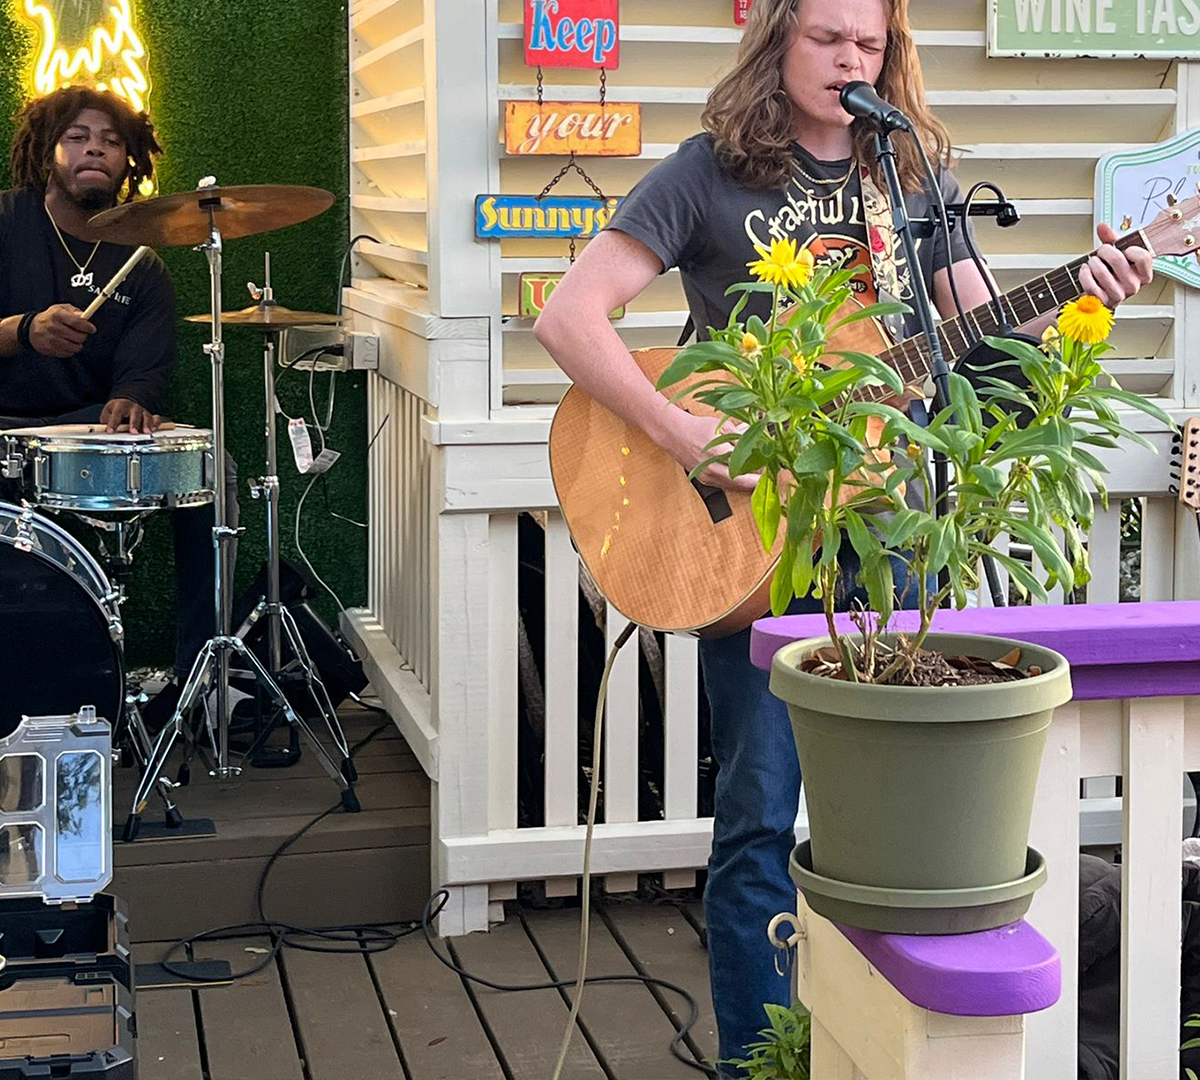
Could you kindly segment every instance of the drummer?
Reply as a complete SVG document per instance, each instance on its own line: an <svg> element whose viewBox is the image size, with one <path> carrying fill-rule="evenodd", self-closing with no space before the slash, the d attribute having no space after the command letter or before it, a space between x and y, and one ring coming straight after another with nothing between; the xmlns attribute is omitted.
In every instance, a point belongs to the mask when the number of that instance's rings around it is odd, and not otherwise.
<svg viewBox="0 0 1200 1080"><path fill-rule="evenodd" d="M147 254L90 321L81 313L133 253L131 247L85 240L87 221L99 212L135 198L143 182L152 178L160 148L150 119L112 93L71 86L30 102L20 114L11 152L12 189L0 195L0 428L100 421L111 432L153 433L159 426L175 352L175 295L170 273L157 254ZM179 685L213 628L212 507L173 512L177 597L175 680L147 709L147 726L165 724L178 700ZM236 479L231 459L227 459L230 525L237 523Z"/></svg>

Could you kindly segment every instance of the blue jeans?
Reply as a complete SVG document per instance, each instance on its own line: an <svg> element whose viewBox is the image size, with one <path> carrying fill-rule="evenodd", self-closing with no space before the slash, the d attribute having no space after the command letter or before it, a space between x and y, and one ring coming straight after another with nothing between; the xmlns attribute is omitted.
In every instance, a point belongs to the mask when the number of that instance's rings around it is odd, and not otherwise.
<svg viewBox="0 0 1200 1080"><path fill-rule="evenodd" d="M711 743L718 770L715 788L714 836L704 897L712 994L719 1031L721 1060L745 1058L745 1049L769 1023L763 1004L792 1005L790 981L775 972L775 950L767 941L766 928L776 913L795 910L796 890L787 870L794 845L801 775L786 705L769 692L769 674L750 663L750 629L730 637L699 642L700 659L711 716ZM865 592L854 583L859 561L847 543L842 552L843 578L837 607L844 611L856 600L866 601ZM903 607L915 606L916 590L904 588L905 566L896 559L893 569ZM822 602L809 597L793 602L789 614L819 613Z"/></svg>

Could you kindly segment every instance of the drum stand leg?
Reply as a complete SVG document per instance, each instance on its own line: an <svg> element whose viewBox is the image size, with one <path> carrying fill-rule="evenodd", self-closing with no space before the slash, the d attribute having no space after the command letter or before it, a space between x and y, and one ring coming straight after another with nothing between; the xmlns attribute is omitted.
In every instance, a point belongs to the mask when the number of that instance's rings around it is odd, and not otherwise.
<svg viewBox="0 0 1200 1080"><path fill-rule="evenodd" d="M127 696L124 716L123 734L127 745L144 777L151 755L153 745L142 719L136 695L130 692ZM174 784L161 773L154 779L153 790L164 803L166 828L179 829L183 823L183 818L173 798Z"/></svg>

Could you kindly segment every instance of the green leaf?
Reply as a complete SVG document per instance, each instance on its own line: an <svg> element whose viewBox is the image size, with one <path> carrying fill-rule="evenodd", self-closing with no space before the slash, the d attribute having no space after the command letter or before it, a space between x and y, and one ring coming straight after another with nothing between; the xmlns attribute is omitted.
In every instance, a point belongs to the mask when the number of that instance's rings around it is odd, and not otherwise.
<svg viewBox="0 0 1200 1080"><path fill-rule="evenodd" d="M866 588L871 608L879 617L882 623L886 624L893 614L895 599L895 589L891 559L884 553L880 552L871 558L864 561L860 569L859 579Z"/></svg>
<svg viewBox="0 0 1200 1080"><path fill-rule="evenodd" d="M927 514L910 508L905 508L892 516L883 529L884 541L889 548L896 551L904 550L911 540L930 520Z"/></svg>
<svg viewBox="0 0 1200 1080"><path fill-rule="evenodd" d="M854 549L858 554L862 562L867 561L879 551L881 546L877 538L872 534L858 512L847 511L845 515L844 524L848 536Z"/></svg>
<svg viewBox="0 0 1200 1080"><path fill-rule="evenodd" d="M897 394L903 394L904 384L897 372L886 362L869 354L853 351L841 351L831 350L828 355L840 357L856 368L862 373L881 382Z"/></svg>
<svg viewBox="0 0 1200 1080"><path fill-rule="evenodd" d="M750 426L738 437L737 442L729 458L728 467L731 477L735 478L749 471L748 465L765 430L765 422L760 420Z"/></svg>
<svg viewBox="0 0 1200 1080"><path fill-rule="evenodd" d="M800 453L791 464L791 472L797 477L807 474L830 474L837 464L837 449L833 443L827 440L823 440L811 444Z"/></svg>
<svg viewBox="0 0 1200 1080"><path fill-rule="evenodd" d="M792 583L792 573L795 550L789 546L785 546L776 567L771 586L771 609L773 614L778 617L785 613L793 598Z"/></svg>
<svg viewBox="0 0 1200 1080"><path fill-rule="evenodd" d="M792 571L792 586L794 595L801 598L807 597L811 589L814 573L814 566L811 545L806 543L797 548Z"/></svg>
<svg viewBox="0 0 1200 1080"><path fill-rule="evenodd" d="M955 543L954 517L947 516L937 521L930 531L930 544L928 562L928 571L932 574L936 574L945 567Z"/></svg>
<svg viewBox="0 0 1200 1080"><path fill-rule="evenodd" d="M898 302L886 302L860 308L828 328L831 335L841 328L856 322L898 314L908 314L913 310L906 304Z"/></svg>
<svg viewBox="0 0 1200 1080"><path fill-rule="evenodd" d="M752 509L765 550L769 552L774 545L781 518L781 504L776 484L769 473L764 471L761 475L752 497Z"/></svg>
<svg viewBox="0 0 1200 1080"><path fill-rule="evenodd" d="M702 399L718 412L727 413L756 403L760 400L760 396L755 390L737 389L715 395L713 400Z"/></svg>

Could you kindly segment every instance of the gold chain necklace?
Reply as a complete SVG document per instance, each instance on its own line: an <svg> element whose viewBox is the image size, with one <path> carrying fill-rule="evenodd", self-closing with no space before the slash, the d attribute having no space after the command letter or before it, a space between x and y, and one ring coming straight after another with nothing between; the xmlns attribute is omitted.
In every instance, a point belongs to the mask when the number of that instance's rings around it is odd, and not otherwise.
<svg viewBox="0 0 1200 1080"><path fill-rule="evenodd" d="M843 177L823 179L814 177L803 169L796 157L793 154L793 163L794 167L801 175L814 184L827 185L836 185L846 183L853 176L857 164L852 158L850 166L847 172Z"/></svg>
<svg viewBox="0 0 1200 1080"><path fill-rule="evenodd" d="M852 163L848 172L842 177L835 180L819 180L810 176L797 162L793 162L795 170L806 179L816 184L836 184L837 187L825 194L819 194L808 189L798 181L797 177L793 174L792 181L801 192L818 202L830 201L840 195L848 186L856 171L856 163Z"/></svg>
<svg viewBox="0 0 1200 1080"><path fill-rule="evenodd" d="M95 276L87 271L99 248L101 241L96 242L86 263L81 265L72 253L50 211L48 206L43 204L47 215L62 246L79 272L71 278L71 286L74 288L91 287Z"/></svg>

